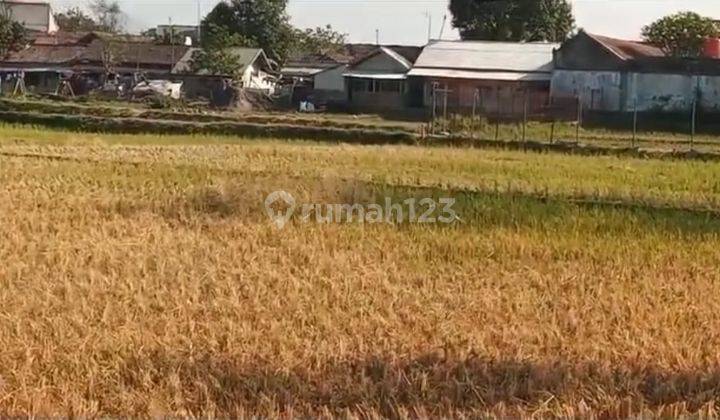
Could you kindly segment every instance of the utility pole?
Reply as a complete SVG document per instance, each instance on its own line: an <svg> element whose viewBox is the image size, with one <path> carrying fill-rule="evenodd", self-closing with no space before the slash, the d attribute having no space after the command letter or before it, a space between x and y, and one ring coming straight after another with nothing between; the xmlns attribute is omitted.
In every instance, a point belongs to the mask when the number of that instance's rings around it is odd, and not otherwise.
<svg viewBox="0 0 720 420"><path fill-rule="evenodd" d="M198 0L197 3L197 42L199 46L201 43L201 39L202 35L201 32L202 16L201 9L201 0Z"/></svg>
<svg viewBox="0 0 720 420"><path fill-rule="evenodd" d="M168 18L170 34L171 52L171 57L170 72L168 73L172 73L172 69L174 68L175 62L175 50L174 35L175 37L174 31L175 33L174 28L172 24L172 18L170 17Z"/></svg>
<svg viewBox="0 0 720 420"><path fill-rule="evenodd" d="M446 25L447 15L445 15L444 14L443 19L440 32L439 37L438 39L442 40L444 31L445 23Z"/></svg>

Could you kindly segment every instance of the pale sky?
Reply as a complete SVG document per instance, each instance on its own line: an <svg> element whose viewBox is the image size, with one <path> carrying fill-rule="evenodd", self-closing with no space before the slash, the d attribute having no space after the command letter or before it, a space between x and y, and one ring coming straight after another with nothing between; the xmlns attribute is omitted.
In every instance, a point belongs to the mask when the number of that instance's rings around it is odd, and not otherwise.
<svg viewBox="0 0 720 420"><path fill-rule="evenodd" d="M446 0L290 0L289 12L295 25L299 27L311 27L331 24L336 30L349 34L350 42L375 42L375 30L379 30L381 44L425 44L428 34L428 13L432 18L432 38L439 38L443 16L448 15L442 38L449 39L457 38L457 32L452 29ZM691 10L720 20L720 0L572 0L577 24L588 31L609 36L632 39L638 38L642 27L662 16L679 11ZM131 31L137 31L160 24L167 24L170 17L175 24L193 24L197 22L198 4L203 15L211 10L218 0L119 0L122 8L127 14L127 28ZM50 0L54 8L61 10L70 6L87 6L88 0Z"/></svg>

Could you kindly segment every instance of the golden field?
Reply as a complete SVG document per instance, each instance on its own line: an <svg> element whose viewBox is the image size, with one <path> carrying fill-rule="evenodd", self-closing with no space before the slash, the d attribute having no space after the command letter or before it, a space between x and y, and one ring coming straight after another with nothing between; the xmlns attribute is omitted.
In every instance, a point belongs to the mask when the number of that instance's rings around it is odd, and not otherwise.
<svg viewBox="0 0 720 420"><path fill-rule="evenodd" d="M0 413L7 415L153 416L388 417L596 417L718 415L720 322L720 163L582 157L468 149L341 145L223 138L96 135L1 126L0 137ZM305 224L295 221L281 231L270 223L261 208L266 193L284 188L301 198L331 203L382 196L453 196L461 221L451 225L413 225Z"/></svg>

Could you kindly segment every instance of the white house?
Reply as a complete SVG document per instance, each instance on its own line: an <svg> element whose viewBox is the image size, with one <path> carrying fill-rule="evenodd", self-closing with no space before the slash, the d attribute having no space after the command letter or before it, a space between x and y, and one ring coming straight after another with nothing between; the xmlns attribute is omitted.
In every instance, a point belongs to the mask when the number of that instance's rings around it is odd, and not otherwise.
<svg viewBox="0 0 720 420"><path fill-rule="evenodd" d="M5 7L11 18L15 21L23 25L27 30L37 32L49 34L55 33L59 29L54 19L52 9L49 3L45 2L30 0L4 0L0 3L0 7Z"/></svg>
<svg viewBox="0 0 720 420"><path fill-rule="evenodd" d="M273 93L275 88L277 78L274 74L273 67L270 60L267 57L262 49L237 47L229 50L237 59L238 67L235 74L241 75L238 80L242 83L243 88L263 90L269 93ZM173 74L186 74L190 73L193 53L199 50L198 48L190 48L175 66L172 71ZM231 76L214 74L207 70L200 70L194 74L200 76Z"/></svg>

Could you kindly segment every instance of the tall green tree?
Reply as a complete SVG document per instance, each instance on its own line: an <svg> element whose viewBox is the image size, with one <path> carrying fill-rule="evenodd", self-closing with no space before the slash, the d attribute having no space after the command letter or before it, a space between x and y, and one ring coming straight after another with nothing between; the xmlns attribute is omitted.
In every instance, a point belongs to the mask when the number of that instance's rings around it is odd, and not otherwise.
<svg viewBox="0 0 720 420"><path fill-rule="evenodd" d="M54 16L56 22L60 29L67 32L87 32L98 31L102 29L98 23L88 14L78 7L70 8L62 12L55 13Z"/></svg>
<svg viewBox="0 0 720 420"><path fill-rule="evenodd" d="M574 27L574 19L570 3L566 0L450 0L450 10L453 16L453 26L458 29L462 38L468 40L519 41L540 41L561 42L569 37Z"/></svg>
<svg viewBox="0 0 720 420"><path fill-rule="evenodd" d="M0 58L4 57L10 52L22 49L26 43L26 32L24 27L19 23L13 20L8 9L4 5L0 4Z"/></svg>
<svg viewBox="0 0 720 420"><path fill-rule="evenodd" d="M97 26L97 30L110 33L119 33L123 28L124 14L116 0L94 0L89 4L90 9L94 15Z"/></svg>
<svg viewBox="0 0 720 420"><path fill-rule="evenodd" d="M717 37L719 33L718 25L710 18L705 17L693 12L681 12L663 18L643 28L642 34L645 40L662 48L667 54L678 57L699 57L702 53L704 39L711 37Z"/></svg>
<svg viewBox="0 0 720 420"><path fill-rule="evenodd" d="M197 72L204 71L212 74L230 76L237 78L243 76L237 72L240 68L238 56L231 51L235 47L239 47L251 45L252 41L239 34L231 32L227 27L212 24L207 27L207 32L204 37L203 48L193 53L191 65L191 72Z"/></svg>
<svg viewBox="0 0 720 420"><path fill-rule="evenodd" d="M203 47L207 49L218 44L216 37L230 35L239 37L234 40L239 40L248 47L262 48L269 57L279 62L283 61L287 56L292 46L293 40L293 29L289 22L289 17L286 11L287 5L287 0L223 0L202 20ZM224 28L224 32L219 32L218 28Z"/></svg>
<svg viewBox="0 0 720 420"><path fill-rule="evenodd" d="M313 29L295 29L294 33L293 52L298 55L315 53L324 54L341 52L347 40L347 35L334 30L330 24L323 27L317 27Z"/></svg>

